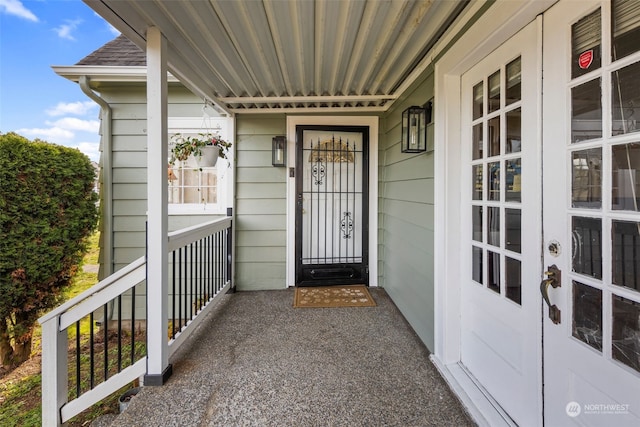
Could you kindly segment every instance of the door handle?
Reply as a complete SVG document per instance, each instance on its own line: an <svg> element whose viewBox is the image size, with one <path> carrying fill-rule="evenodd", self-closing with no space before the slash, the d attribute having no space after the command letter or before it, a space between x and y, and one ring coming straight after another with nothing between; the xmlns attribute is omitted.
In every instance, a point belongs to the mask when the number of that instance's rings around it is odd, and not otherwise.
<svg viewBox="0 0 640 427"><path fill-rule="evenodd" d="M544 300L549 308L549 317L555 325L561 323L561 313L559 308L554 304L552 305L549 298L548 291L549 286L556 288L561 286L561 272L555 264L548 267L547 271L544 274L548 277L541 281L540 287L540 291Z"/></svg>

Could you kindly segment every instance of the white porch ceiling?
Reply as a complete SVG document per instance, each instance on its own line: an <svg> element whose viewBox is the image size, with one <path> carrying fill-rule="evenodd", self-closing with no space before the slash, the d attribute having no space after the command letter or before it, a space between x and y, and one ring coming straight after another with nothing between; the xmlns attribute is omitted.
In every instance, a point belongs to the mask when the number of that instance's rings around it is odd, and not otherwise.
<svg viewBox="0 0 640 427"><path fill-rule="evenodd" d="M208 99L230 113L242 113L312 111L385 111L418 76L416 68L437 40L468 2L463 0L231 0L162 1L83 0L93 9L144 50L148 26L157 26L168 40L168 70L197 94Z"/></svg>

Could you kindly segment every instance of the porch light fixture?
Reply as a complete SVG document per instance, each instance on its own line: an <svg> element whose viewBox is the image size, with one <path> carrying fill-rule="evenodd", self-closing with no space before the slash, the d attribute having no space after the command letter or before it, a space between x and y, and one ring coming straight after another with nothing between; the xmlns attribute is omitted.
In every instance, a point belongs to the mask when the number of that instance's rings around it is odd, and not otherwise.
<svg viewBox="0 0 640 427"><path fill-rule="evenodd" d="M425 152L427 149L427 125L431 120L431 102L427 102L424 106L412 106L403 111L402 116L402 134L401 151L404 153L414 153Z"/></svg>
<svg viewBox="0 0 640 427"><path fill-rule="evenodd" d="M275 167L286 167L286 140L285 136L276 136L272 138L272 165Z"/></svg>

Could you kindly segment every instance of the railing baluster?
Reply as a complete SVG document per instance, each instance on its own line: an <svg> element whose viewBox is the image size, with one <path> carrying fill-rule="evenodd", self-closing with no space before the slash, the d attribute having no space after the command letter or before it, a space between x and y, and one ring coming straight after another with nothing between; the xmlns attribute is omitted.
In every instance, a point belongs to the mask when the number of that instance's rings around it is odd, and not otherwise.
<svg viewBox="0 0 640 427"><path fill-rule="evenodd" d="M130 365L133 365L135 362L135 342L136 344L135 335L135 306L136 286L131 287L131 361Z"/></svg>
<svg viewBox="0 0 640 427"><path fill-rule="evenodd" d="M209 262L208 267L208 290L209 296L208 300L210 300L213 295L213 286L212 288L213 280L213 257L212 259L213 253L213 246L212 248L213 240L213 235L208 235L208 258Z"/></svg>
<svg viewBox="0 0 640 427"><path fill-rule="evenodd" d="M118 349L117 358L118 372L122 371L122 295L119 295L117 299L118 301L118 324L117 328L118 340Z"/></svg>
<svg viewBox="0 0 640 427"><path fill-rule="evenodd" d="M200 277L198 281L198 287L199 287L198 291L199 295L198 300L198 308L197 312L199 312L202 306L202 302L204 297L203 287L204 281L203 283L204 277L204 259L203 238L199 242L199 259L200 259L199 263Z"/></svg>
<svg viewBox="0 0 640 427"><path fill-rule="evenodd" d="M181 331L182 327L182 310L183 306L182 299L182 294L183 282L184 282L183 278L186 277L186 263L183 263L183 253L185 250L185 248L180 248L179 255L180 265L184 267L183 272L183 276L182 274L180 278L179 289L179 319L178 317L179 326L178 331ZM185 254L186 256L186 251Z"/></svg>
<svg viewBox="0 0 640 427"><path fill-rule="evenodd" d="M193 319L193 298L194 292L193 288L194 278L194 256L193 243L189 244L190 250L190 258L189 262L190 268L189 291L188 295L189 303L189 320Z"/></svg>
<svg viewBox="0 0 640 427"><path fill-rule="evenodd" d="M222 284L224 280L224 267L226 264L223 256L221 253L221 249L226 243L226 234L221 232L217 234L216 253L216 259L217 267L216 276L216 280L217 292L224 286L220 284Z"/></svg>
<svg viewBox="0 0 640 427"><path fill-rule="evenodd" d="M104 343L104 381L108 380L108 304L104 304L103 309L104 314L103 315Z"/></svg>
<svg viewBox="0 0 640 427"><path fill-rule="evenodd" d="M95 362L94 357L95 359L94 336L94 316L93 311L90 315L90 389L94 389L95 379L94 372Z"/></svg>
<svg viewBox="0 0 640 427"><path fill-rule="evenodd" d="M81 350L80 323L80 319L76 323L76 382L76 397L79 397L81 394Z"/></svg>
<svg viewBox="0 0 640 427"><path fill-rule="evenodd" d="M176 252L175 249L172 253L172 300L171 298L172 304L172 309L171 307L172 315L172 329L171 338L175 338L176 330L175 326L176 322L175 312L176 296Z"/></svg>
<svg viewBox="0 0 640 427"><path fill-rule="evenodd" d="M199 293L200 273L200 262L201 264L200 255L200 241L195 241L194 246L195 254L194 261L195 279L193 283L194 287L194 295L192 298L193 314L192 319L197 314L199 307L199 303L200 297Z"/></svg>

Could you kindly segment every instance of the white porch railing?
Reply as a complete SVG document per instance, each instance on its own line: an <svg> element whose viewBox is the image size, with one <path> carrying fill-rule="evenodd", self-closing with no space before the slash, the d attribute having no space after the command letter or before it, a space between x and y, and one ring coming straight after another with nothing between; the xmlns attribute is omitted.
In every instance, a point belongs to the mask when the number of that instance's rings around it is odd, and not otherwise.
<svg viewBox="0 0 640 427"><path fill-rule="evenodd" d="M42 326L42 426L58 426L145 374L148 344L145 331L146 307L146 259L142 257L39 319ZM169 325L167 344L171 356L192 332L208 310L219 300L215 298L231 288L232 220L228 217L169 233L169 303L167 317Z"/></svg>

